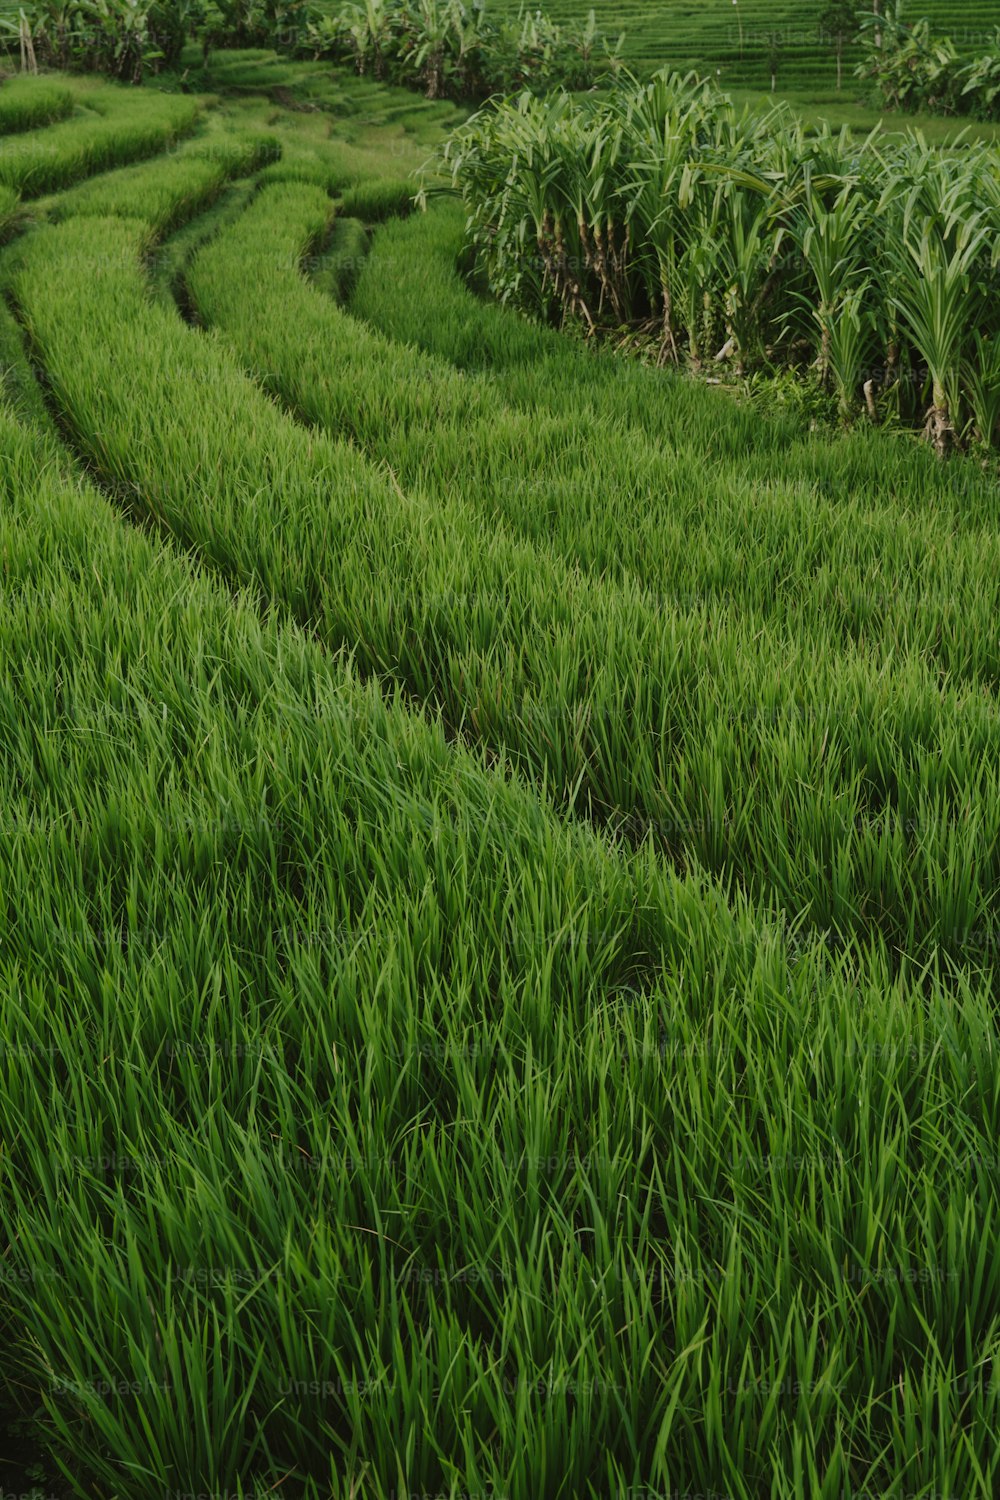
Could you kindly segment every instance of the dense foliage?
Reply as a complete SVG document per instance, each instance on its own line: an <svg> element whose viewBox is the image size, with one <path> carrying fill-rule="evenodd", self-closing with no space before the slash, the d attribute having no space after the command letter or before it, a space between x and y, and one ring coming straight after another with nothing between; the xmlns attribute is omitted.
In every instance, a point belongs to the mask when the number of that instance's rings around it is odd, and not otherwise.
<svg viewBox="0 0 1000 1500"><path fill-rule="evenodd" d="M1000 177L996 150L971 146L952 152L928 148L917 135L901 142L808 131L786 111L742 115L711 85L661 74L651 82L597 101L575 101L565 93L542 101L527 94L479 113L449 142L442 156L467 207L469 239L479 268L500 298L544 316L582 322L587 329L633 327L658 334L661 360L734 371L785 368L807 373L836 398L845 419L865 405L872 417L921 422L941 452L957 441L995 442L1000 408L1000 345L996 340L1000 255Z"/></svg>
<svg viewBox="0 0 1000 1500"><path fill-rule="evenodd" d="M592 9L582 28L556 25L538 10L518 17L516 21L495 22L487 15L484 0L366 0L312 21L307 37L316 54L351 61L362 74L420 86L430 98L452 95L466 99L521 87L543 87L559 84L571 89L583 89L594 83L602 71L617 69L622 38L612 47L598 27Z"/></svg>
<svg viewBox="0 0 1000 1500"><path fill-rule="evenodd" d="M20 38L22 63L97 71L126 82L140 82L144 74L177 66L186 40L200 36L206 48L272 46L350 64L360 73L421 89L429 97L483 98L495 91L558 85L581 90L619 67L622 38L612 45L596 23L593 10L580 27L557 25L539 11L495 22L486 12L485 0L366 0L332 9L302 0L35 0L11 30Z"/></svg>
<svg viewBox="0 0 1000 1500"><path fill-rule="evenodd" d="M99 72L124 82L140 83L146 73L177 65L184 45L205 16L202 0L35 0L21 11L15 30L21 42L22 63L32 67L43 66Z"/></svg>
<svg viewBox="0 0 1000 1500"><path fill-rule="evenodd" d="M909 26L902 21L900 0L886 15L864 15L860 34L864 53L857 67L857 77L872 82L881 101L890 108L911 111L924 110L946 114L969 115L984 121L1000 119L1000 27L989 51L970 59L961 56L950 36L935 34L926 18Z"/></svg>

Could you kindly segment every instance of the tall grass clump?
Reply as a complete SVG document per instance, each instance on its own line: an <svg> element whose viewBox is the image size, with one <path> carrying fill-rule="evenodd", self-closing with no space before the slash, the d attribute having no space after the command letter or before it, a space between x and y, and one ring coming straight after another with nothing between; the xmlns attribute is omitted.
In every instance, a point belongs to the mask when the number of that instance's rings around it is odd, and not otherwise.
<svg viewBox="0 0 1000 1500"><path fill-rule="evenodd" d="M661 361L743 375L752 370L794 369L829 394L846 421L861 412L921 425L940 453L969 440L993 447L998 436L974 384L994 379L992 367L981 359L982 341L993 335L1000 277L1000 158L991 147L929 148L917 134L899 142L873 135L860 145L825 128L811 132L781 107L765 116L739 112L713 85L664 74L605 99L577 101L565 93L540 100L527 93L480 113L447 144L443 158L468 211L468 240L479 271L499 298L543 316L594 330L638 329L657 342Z"/></svg>

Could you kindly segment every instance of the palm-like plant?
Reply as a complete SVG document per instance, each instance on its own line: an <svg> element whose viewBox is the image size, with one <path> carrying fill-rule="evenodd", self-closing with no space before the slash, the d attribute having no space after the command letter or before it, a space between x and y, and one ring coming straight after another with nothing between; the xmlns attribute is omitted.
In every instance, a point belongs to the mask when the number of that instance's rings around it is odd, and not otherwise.
<svg viewBox="0 0 1000 1500"><path fill-rule="evenodd" d="M863 357L863 298L871 284L867 260L872 210L870 198L853 183L841 188L833 205L827 209L820 189L810 186L795 217L793 235L812 280L808 302L820 338L815 368L822 386L834 384L844 416L848 414L859 389Z"/></svg>
<svg viewBox="0 0 1000 1500"><path fill-rule="evenodd" d="M660 359L679 360L678 317L683 285L680 268L687 247L696 200L695 181L689 169L693 147L715 95L697 87L693 77L677 81L660 76L628 102L622 118L623 130L631 141L619 194L624 210L624 220L632 252L632 265L642 282L649 309L662 315Z"/></svg>
<svg viewBox="0 0 1000 1500"><path fill-rule="evenodd" d="M989 52L968 64L962 74L961 103L981 119L990 120L1000 116L1000 28L998 28Z"/></svg>
<svg viewBox="0 0 1000 1500"><path fill-rule="evenodd" d="M79 43L82 27L82 8L77 0L39 0L28 17L33 49L44 63L61 68L67 68ZM22 11L22 19L27 14Z"/></svg>
<svg viewBox="0 0 1000 1500"><path fill-rule="evenodd" d="M889 212L893 230L886 237L887 261L893 277L889 300L928 369L932 401L925 418L925 432L942 455L953 444L961 414L961 373L966 352L974 337L982 309L981 262L985 251L992 267L996 265L1000 250L996 233L996 215L983 203L976 186L985 164L981 152L963 176L954 177L950 164L933 154L920 142L917 147L919 167L899 189L888 188L881 207Z"/></svg>
<svg viewBox="0 0 1000 1500"><path fill-rule="evenodd" d="M388 50L392 35L392 24L389 0L364 0L364 4L356 4L348 7L345 13L346 29L353 45L358 73L365 74L370 69L376 79L385 77Z"/></svg>
<svg viewBox="0 0 1000 1500"><path fill-rule="evenodd" d="M403 66L411 66L430 100L443 97L449 42L453 28L455 7L447 0L418 0L414 40L409 59L403 59Z"/></svg>

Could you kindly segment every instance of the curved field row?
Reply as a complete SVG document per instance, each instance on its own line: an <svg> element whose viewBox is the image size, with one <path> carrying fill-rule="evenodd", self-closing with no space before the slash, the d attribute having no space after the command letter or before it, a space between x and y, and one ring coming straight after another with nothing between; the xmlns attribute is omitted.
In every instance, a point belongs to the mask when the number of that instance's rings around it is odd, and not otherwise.
<svg viewBox="0 0 1000 1500"><path fill-rule="evenodd" d="M0 144L0 185L16 189L25 197L34 197L71 185L82 177L162 151L193 128L201 110L198 101L181 96L147 93L136 94L109 86L87 94L87 114L43 129L27 131Z"/></svg>
<svg viewBox="0 0 1000 1500"><path fill-rule="evenodd" d="M818 494L774 462L765 479L753 448L755 412L688 382L661 380L675 400L677 420L662 399L660 438L638 430L608 405L591 419L583 410L542 415L537 406L512 405L496 382L460 374L449 365L372 332L305 288L294 264L302 245L324 234L333 210L322 193L295 186L268 190L193 263L186 286L194 310L232 334L302 414L392 467L401 485L445 497L457 482L487 524L499 523L604 579L636 583L665 604L689 602L724 620L733 611L776 629L884 651L924 651L952 679L994 685L1000 678L1000 651L991 626L1000 608L1000 545L993 530L968 529L957 538L938 513L921 512L900 536L899 511L883 493L873 504L864 493L844 500ZM418 286L406 287L406 265L420 264L420 255L389 257L378 248L364 275L402 283L413 301L421 301ZM258 310L267 303L289 310L287 338ZM940 471L929 454L913 455L915 472ZM423 316L447 324L428 295ZM705 454L714 436L721 451L710 465ZM251 304L242 295L246 275L255 281ZM765 429L763 450L770 457L774 435Z"/></svg>
<svg viewBox="0 0 1000 1500"><path fill-rule="evenodd" d="M490 717L460 719L467 695L454 694L447 654L434 672L425 636L423 665L451 721L517 751L549 787L569 800L581 781L598 807L635 815L686 856L745 879L753 888L838 927L866 926L865 914L838 900L837 891L868 889L886 934L900 934L890 914L896 900L881 883L903 841L910 870L936 846L942 861L928 881L943 896L944 849L972 833L980 875L992 867L991 839L983 842L970 809L987 790L975 751L957 750L961 738L991 733L992 709L980 697L975 669L971 689L940 688L913 647L933 616L933 583L919 567L920 532L915 531L911 592L901 600L899 638L884 647L895 666L891 678L878 666L877 635L866 653L832 655L822 609L775 623L766 619L773 588L766 534L753 569L758 593L705 614L703 589L689 611L667 591L659 612L625 583L619 591L602 581L581 592L564 576L581 654L558 684L545 688L544 647L536 667L533 634L552 631L543 614L516 613L522 624L493 635L531 664L524 687L500 676ZM411 431L444 429L436 382L412 381L410 398L393 381L379 389L348 356L353 333L297 276L295 251L321 232L329 211L323 199L301 196L298 218L290 191L281 196L272 215L265 197L197 259L187 279L194 305L228 333L250 366L307 418L338 431L353 403L394 428L401 463ZM947 610L965 569L966 603L990 588L987 569L979 580L976 539L948 556L947 538L926 527L926 557L945 551L939 587ZM454 513L450 496L475 432L459 422L453 439L455 463L436 477L423 452L410 477L441 517ZM558 702L577 733L578 760L559 759L555 717L504 716L504 701ZM944 747L960 783L972 774L967 793L942 783L922 802L926 773ZM448 623L459 629L463 607L473 621L491 596L481 583L456 594ZM641 717L648 701L628 696L637 682L657 684L660 719ZM475 580L483 543L465 539L462 558ZM920 930L931 909L912 887L905 900L920 902L921 913L904 941ZM835 847L852 872L822 872ZM585 652L591 639L615 644L593 654L588 681ZM252 299L236 294L235 266L253 287ZM553 590L559 577L537 553L532 577L546 569ZM755 845L747 830L768 827L768 841ZM509 598L519 573L512 565L504 574ZM411 562L401 586L407 599L414 575ZM934 940L950 946L946 927L938 923ZM784 855L779 869L771 857L778 836ZM626 724L610 705L630 702ZM548 498L543 461L537 496ZM789 776L791 765L810 765L808 774ZM718 802L697 801L714 784ZM934 831L925 820L931 802L936 807ZM864 589L863 554L854 587ZM963 622L953 614L951 628L958 640ZM792 529L802 513L796 508L786 520ZM984 618L985 651L992 637Z"/></svg>
<svg viewBox="0 0 1000 1500"><path fill-rule="evenodd" d="M112 216L140 218L160 235L189 220L209 206L227 181L252 174L280 156L280 145L273 136L243 133L186 142L160 160L101 174L37 206L55 222L80 216Z"/></svg>
<svg viewBox="0 0 1000 1500"><path fill-rule="evenodd" d="M251 598L227 595L120 523L96 494L56 479L51 448L24 435L0 407L3 685L4 894L13 914L2 956L4 1186L0 1217L10 1242L3 1285L6 1331L73 1477L147 1500L151 1486L231 1492L295 1475L298 1495L348 1494L356 1477L385 1495L406 1452L413 1483L446 1484L453 1465L425 1441L424 1414L432 1398L447 1408L470 1467L497 1478L552 1445L565 1448L579 1494L595 1462L626 1473L641 1459L612 1402L581 1431L566 1410L506 1411L504 1381L581 1378L580 1341L556 1355L544 1348L550 1317L592 1348L586 1376L625 1379L645 1359L641 1398L654 1428L668 1407L667 1363L648 1354L666 1321L694 1316L665 1286L671 1267L643 1218L615 1207L620 1184L645 1170L664 1211L674 1194L654 1154L655 1112L639 1135L627 1096L609 1088L609 1036L654 1108L668 1063L657 1044L662 1008L677 1044L702 1026L701 980L766 1012L773 976L793 978L781 946L699 886L614 857L582 831L562 829L522 790L480 770L437 731L361 687L293 630L258 620ZM554 1192L535 1161L567 1149L603 1157L599 1177L569 1165ZM695 932L720 967L697 978L682 958ZM600 1227L613 1212L616 1233L599 1254L568 1225ZM453 1215L452 1194L465 1180L477 1223ZM450 1272L473 1254L486 1270L474 1284ZM580 1067L554 1083L556 1059L570 1048ZM716 1253L732 1241L732 1214L720 1214ZM603 1283L580 1303L584 1269ZM489 1414L502 1428L478 1451ZM562 1247L537 1265L527 1247ZM392 1372L420 1355L405 1386ZM642 969L650 988L620 990ZM962 1025L978 1026L972 995Z"/></svg>
<svg viewBox="0 0 1000 1500"><path fill-rule="evenodd" d="M510 406L571 418L585 411L627 428L677 458L700 456L704 468L732 465L728 477L770 487L777 478L810 488L816 505L834 499L840 507L857 498L872 510L889 502L910 526L931 515L950 527L972 527L994 534L999 511L994 476L971 465L947 466L935 462L927 449L893 435L860 427L832 435L804 431L802 419L731 398L696 381L667 378L661 369L594 350L474 293L457 268L463 252L464 213L454 201L436 199L429 212L381 225L361 266L348 310L392 341L420 348L470 375L483 375Z"/></svg>
<svg viewBox="0 0 1000 1500"><path fill-rule="evenodd" d="M45 125L68 116L74 108L75 96L71 90L47 79L22 76L4 80L0 86L0 136Z"/></svg>

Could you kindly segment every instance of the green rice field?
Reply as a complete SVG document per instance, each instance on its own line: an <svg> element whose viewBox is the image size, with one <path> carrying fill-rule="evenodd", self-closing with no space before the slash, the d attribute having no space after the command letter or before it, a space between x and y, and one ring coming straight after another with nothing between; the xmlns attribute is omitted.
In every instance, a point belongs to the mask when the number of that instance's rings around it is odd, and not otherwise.
<svg viewBox="0 0 1000 1500"><path fill-rule="evenodd" d="M692 68L705 75L720 71L725 87L768 85L772 50L777 49L779 82L783 91L827 88L836 77L835 46L823 36L820 20L827 0L633 0L549 0L542 9L556 21L573 25L592 8L605 34L613 38L625 33L624 55L628 65L641 74L666 64L682 71ZM960 51L972 55L987 50L1000 24L1000 11L993 0L904 0L903 16L909 23L927 16L936 32L951 35ZM538 8L518 0L487 0L487 10L514 16ZM844 51L847 87L852 85L851 66L859 54L852 43ZM872 10L871 4L858 4L858 11Z"/></svg>
<svg viewBox="0 0 1000 1500"><path fill-rule="evenodd" d="M419 172L465 112L325 67L232 51L194 59L181 87L128 89L77 75L0 82L0 1331L0 1496L61 1500L991 1500L1000 1490L1000 1072L996 976L1000 934L1000 494L995 463L974 454L941 459L911 432L860 422L840 432L777 387L766 400L640 361L499 306L468 276L462 206L443 194L414 209ZM692 52L721 46L731 5L636 12L635 57L659 60L669 18Z"/></svg>

